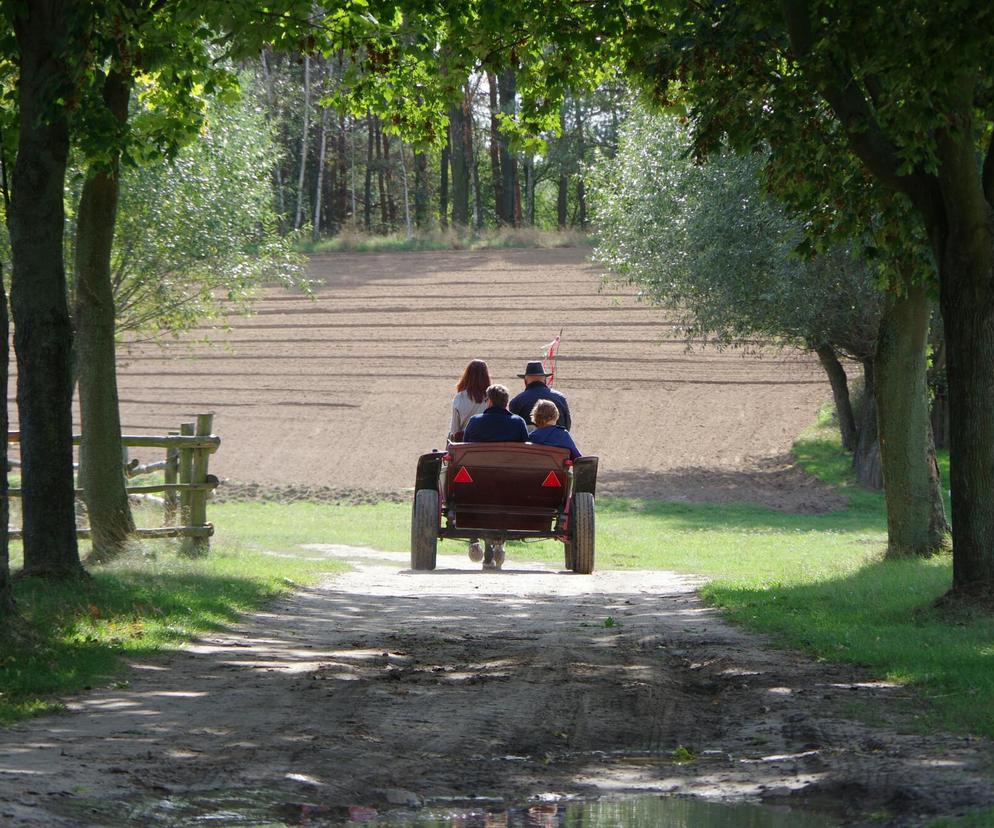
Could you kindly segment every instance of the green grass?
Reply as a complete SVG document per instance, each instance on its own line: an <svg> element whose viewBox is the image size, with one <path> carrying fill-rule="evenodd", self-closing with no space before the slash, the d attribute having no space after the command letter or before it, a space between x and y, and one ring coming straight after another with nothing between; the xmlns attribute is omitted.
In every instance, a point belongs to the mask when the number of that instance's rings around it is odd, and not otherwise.
<svg viewBox="0 0 994 828"><path fill-rule="evenodd" d="M90 579L77 583L53 584L30 578L19 579L14 592L25 624L16 638L5 640L0 648L0 725L60 707L51 697L110 683L122 676L122 656L150 657L210 630L219 629L242 613L297 585L314 582L322 572L343 568L341 564L275 557L257 549L220 540L206 559L192 560L176 556L171 543L155 543L108 566L92 567Z"/></svg>
<svg viewBox="0 0 994 828"><path fill-rule="evenodd" d="M503 228L496 230L489 229L477 232L457 233L453 230L421 232L408 239L406 233L399 231L387 234L369 234L347 231L333 237L314 241L300 240L296 246L299 252L312 253L345 252L400 252L450 250L468 250L518 248L547 248L589 246L594 242L589 234L571 230L542 230L535 228Z"/></svg>
<svg viewBox="0 0 994 828"><path fill-rule="evenodd" d="M994 808L974 811L965 815L941 817L928 823L929 828L990 828L994 823Z"/></svg>

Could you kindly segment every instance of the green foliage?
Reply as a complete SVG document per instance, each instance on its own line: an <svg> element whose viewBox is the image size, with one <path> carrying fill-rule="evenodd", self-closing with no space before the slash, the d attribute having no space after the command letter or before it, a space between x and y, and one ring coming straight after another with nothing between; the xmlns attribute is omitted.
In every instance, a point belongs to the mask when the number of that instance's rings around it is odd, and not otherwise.
<svg viewBox="0 0 994 828"><path fill-rule="evenodd" d="M988 828L994 824L994 808L986 808L961 815L941 817L928 822L928 828Z"/></svg>
<svg viewBox="0 0 994 828"><path fill-rule="evenodd" d="M873 353L881 305L881 295L874 289L872 273L840 246L813 258L803 258L794 252L806 236L803 226L761 190L757 180L764 162L759 155L716 154L708 164L695 164L689 156L690 135L673 116L634 113L625 126L617 158L599 167L591 188L600 240L596 255L619 275L642 287L644 298L683 314L690 335L725 345L759 336L810 348L826 342L859 358Z"/></svg>
<svg viewBox="0 0 994 828"><path fill-rule="evenodd" d="M302 284L302 268L292 249L292 239L279 236L268 172L275 160L275 148L269 125L248 99L213 98L207 102L205 120L196 141L179 150L174 158L124 169L112 265L119 329L154 337L184 330L233 306L245 308L253 289L264 283ZM150 103L139 95L137 122ZM73 183L81 185L81 173Z"/></svg>
<svg viewBox="0 0 994 828"><path fill-rule="evenodd" d="M804 216L811 247L820 250L839 238L861 246L880 263L878 277L899 291L908 282L933 281L935 267L929 244L909 199L893 194L894 189L926 198L923 181L899 180L913 172L934 171L941 124L959 121L951 85L962 70L976 76L978 98L990 105L990 72L977 74L980 43L992 44L990 30L980 32L980 20L990 19L990 8L979 2L923 3L911 0L868 9L861 4L832 1L816 4L762 1L688 5L660 9L647 2L634 4L643 10L642 27L632 26L621 47L626 67L654 102L668 104L677 99L688 115L697 158L709 157L728 145L741 152L767 147L766 186Z"/></svg>

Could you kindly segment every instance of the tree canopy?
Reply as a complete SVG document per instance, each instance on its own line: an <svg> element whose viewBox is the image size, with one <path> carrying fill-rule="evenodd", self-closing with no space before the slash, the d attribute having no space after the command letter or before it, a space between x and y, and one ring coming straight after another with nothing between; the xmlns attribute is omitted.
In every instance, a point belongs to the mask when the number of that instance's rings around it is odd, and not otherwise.
<svg viewBox="0 0 994 828"><path fill-rule="evenodd" d="M684 315L684 326L691 337L724 345L757 338L810 348L827 343L859 360L873 355L882 298L874 282L874 273L850 249L837 245L814 257L802 257L796 250L805 238L805 226L762 191L758 178L765 160L760 155L719 154L706 164L695 164L689 156L690 135L672 115L634 114L624 129L618 157L594 178L593 194L599 238L597 257L640 287L646 298Z"/></svg>

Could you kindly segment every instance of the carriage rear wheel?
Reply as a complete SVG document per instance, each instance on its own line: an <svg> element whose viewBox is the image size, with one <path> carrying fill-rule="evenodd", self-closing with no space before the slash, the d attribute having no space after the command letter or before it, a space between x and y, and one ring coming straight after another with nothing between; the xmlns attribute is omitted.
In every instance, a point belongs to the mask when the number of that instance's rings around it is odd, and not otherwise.
<svg viewBox="0 0 994 828"><path fill-rule="evenodd" d="M574 494L571 518L572 525L571 540L566 546L567 566L578 574L591 574L594 567L595 541L595 512L593 495L587 491Z"/></svg>
<svg viewBox="0 0 994 828"><path fill-rule="evenodd" d="M413 509L411 528L411 569L421 571L435 570L436 565L439 518L439 492L429 489L421 489L416 492Z"/></svg>

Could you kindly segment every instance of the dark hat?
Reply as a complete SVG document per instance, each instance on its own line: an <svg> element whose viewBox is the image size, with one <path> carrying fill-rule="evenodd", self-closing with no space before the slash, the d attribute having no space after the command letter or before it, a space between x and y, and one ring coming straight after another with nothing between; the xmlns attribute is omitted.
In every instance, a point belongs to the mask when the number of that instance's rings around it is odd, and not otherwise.
<svg viewBox="0 0 994 828"><path fill-rule="evenodd" d="M528 362L526 366L525 372L517 375L520 378L525 378L526 376L533 375L552 376L552 374L545 371L543 364L539 361Z"/></svg>

